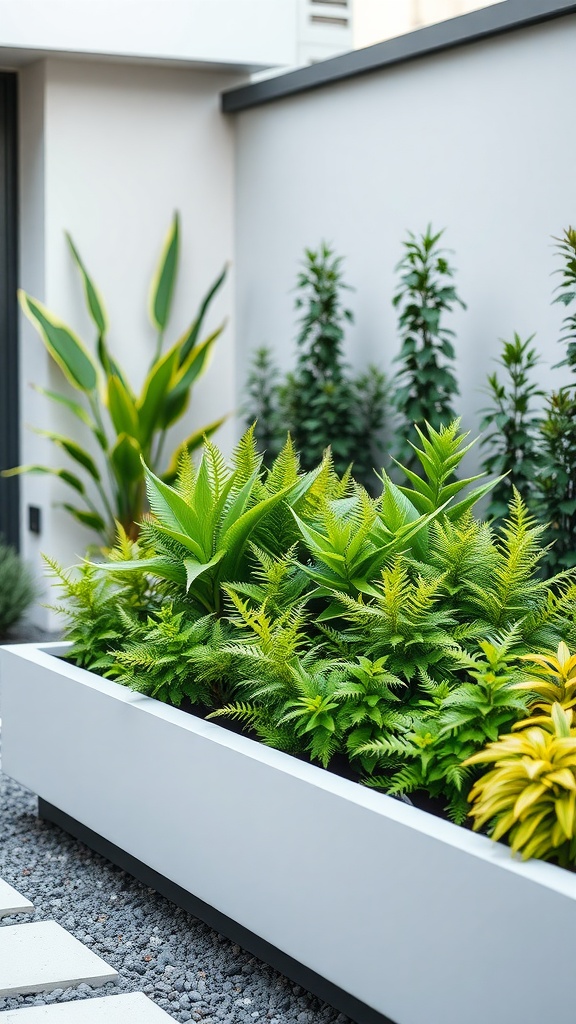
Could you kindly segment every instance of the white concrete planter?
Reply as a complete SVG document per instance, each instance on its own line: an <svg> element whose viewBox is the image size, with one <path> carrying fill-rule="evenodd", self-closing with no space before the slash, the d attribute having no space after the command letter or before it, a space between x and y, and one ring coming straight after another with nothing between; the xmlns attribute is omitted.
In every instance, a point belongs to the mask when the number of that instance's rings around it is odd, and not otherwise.
<svg viewBox="0 0 576 1024"><path fill-rule="evenodd" d="M376 1021L379 1013L399 1024L535 1024L572 1019L574 998L569 956L576 933L576 875L540 862L521 863L503 846L170 707L56 659L63 645L10 646L0 650L3 770L53 806L309 970L351 997L346 1010L359 1020Z"/></svg>

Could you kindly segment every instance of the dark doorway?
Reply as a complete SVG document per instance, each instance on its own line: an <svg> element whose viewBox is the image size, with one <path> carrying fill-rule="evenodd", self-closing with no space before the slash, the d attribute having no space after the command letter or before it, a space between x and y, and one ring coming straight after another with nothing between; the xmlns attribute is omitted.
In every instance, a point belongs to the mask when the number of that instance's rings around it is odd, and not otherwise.
<svg viewBox="0 0 576 1024"><path fill-rule="evenodd" d="M15 74L0 73L0 470L18 464L19 450L18 355L17 315L16 289L17 285L17 82ZM19 542L19 493L18 478L4 479L0 477L0 534L7 541L17 547Z"/></svg>

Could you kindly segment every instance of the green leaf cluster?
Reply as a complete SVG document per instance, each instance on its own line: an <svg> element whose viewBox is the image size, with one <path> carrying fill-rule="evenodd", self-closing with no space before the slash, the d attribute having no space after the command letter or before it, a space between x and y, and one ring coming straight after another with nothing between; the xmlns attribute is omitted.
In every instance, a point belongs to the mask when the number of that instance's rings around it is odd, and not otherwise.
<svg viewBox="0 0 576 1024"><path fill-rule="evenodd" d="M529 337L524 342L515 334L513 342L504 342L500 363L506 373L503 383L496 373L488 377L488 393L492 400L481 424L488 432L481 442L487 451L481 467L488 473L497 472L504 475L492 493L488 514L498 520L504 517L512 488L516 488L543 524L547 524L546 538L547 546L541 569L548 576L576 565L576 383L568 383L546 395L535 383L533 375L540 361ZM567 308L576 303L576 229L569 228L555 242L561 265L555 272L561 277L553 301ZM576 372L576 315L570 311L563 321L560 343L565 345L565 357L556 365Z"/></svg>
<svg viewBox="0 0 576 1024"><path fill-rule="evenodd" d="M395 269L401 274L399 288L392 301L399 314L398 325L402 340L400 351L395 360L401 364L393 382L393 404L397 414L395 455L411 469L418 469L409 443L416 441L415 427L423 428L426 423L437 429L455 419L453 402L459 391L454 369L455 350L453 344L454 332L445 326L445 317L457 305L466 308L453 283L454 271L448 260L448 251L440 246L443 231L434 233L430 225L420 237L409 231L407 240L403 243L404 255Z"/></svg>
<svg viewBox="0 0 576 1024"><path fill-rule="evenodd" d="M59 571L68 600L65 608L73 658L147 694L177 705L201 706L215 718L283 751L311 760L398 797L435 801L457 822L466 816L469 792L480 772L469 759L512 729L535 698L526 690L526 654L576 642L576 579L570 570L547 582L542 579L543 532L515 490L505 522L497 528L475 516L475 506L489 485L475 477L457 480L460 464L470 445L455 423L417 433L421 447L412 446L422 475L409 471L399 487L383 472L380 493L372 497L348 472L338 475L329 452L314 470L303 471L290 437L271 466L265 467L251 427L228 461L209 439L198 467L183 454L174 487L145 469L151 515L136 546L125 534L103 564L85 563L78 578Z"/></svg>
<svg viewBox="0 0 576 1024"><path fill-rule="evenodd" d="M256 420L258 444L266 450L268 464L280 450L286 430L290 432L304 468L309 470L320 460L325 449L330 446L336 469L341 473L353 463L356 479L371 490L375 487L374 468L380 463L387 398L386 376L374 365L354 378L345 362L343 351L346 323L353 323L353 314L343 303L342 292L349 287L343 282L342 259L324 242L317 250L307 249L296 287L296 308L301 314L296 342L297 358L294 370L282 379L268 349L260 348L255 353L246 384L246 412L248 424Z"/></svg>
<svg viewBox="0 0 576 1024"><path fill-rule="evenodd" d="M19 293L20 305L70 386L80 395L79 401L63 393L37 388L42 394L71 413L87 440L86 447L69 437L45 429L37 431L65 454L70 462L63 468L41 465L23 465L3 472L7 476L24 473L48 474L57 477L74 492L74 504L66 501L62 506L78 521L98 534L105 544L112 544L117 522L133 538L137 537L146 508L143 460L167 482L175 479L178 449L164 466L162 458L167 431L186 413L194 384L206 370L215 344L225 324L202 339L201 335L209 305L225 280L226 268L210 288L189 327L167 351L162 350L169 321L176 281L180 240L179 216L175 214L168 232L152 282L149 301L149 316L157 337L155 354L139 394L134 390L110 350L108 340L108 318L102 298L70 236L67 240L81 279L87 309L95 330L95 356L68 325L23 291ZM225 416L188 436L181 444L189 453L201 446L204 435L211 435L224 422Z"/></svg>
<svg viewBox="0 0 576 1024"><path fill-rule="evenodd" d="M545 395L532 378L540 362L536 349L531 345L534 335L523 341L516 333L512 341L504 341L499 363L504 371L504 381L500 380L496 371L488 377L486 390L491 400L491 404L484 409L480 429L486 432L479 443L487 451L481 465L487 474L496 473L502 477L491 493L487 514L497 519L504 518L514 487L527 505L534 507L536 497L539 465L540 418L533 405Z"/></svg>

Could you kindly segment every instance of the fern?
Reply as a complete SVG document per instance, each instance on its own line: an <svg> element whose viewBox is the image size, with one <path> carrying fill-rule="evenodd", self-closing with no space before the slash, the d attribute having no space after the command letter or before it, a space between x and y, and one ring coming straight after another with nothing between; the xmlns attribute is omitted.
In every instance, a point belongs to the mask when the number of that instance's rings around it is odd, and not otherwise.
<svg viewBox="0 0 576 1024"><path fill-rule="evenodd" d="M146 574L139 574L121 581L100 573L98 567L86 561L71 570L64 569L56 560L43 556L50 575L61 594L61 602L51 608L64 618L63 635L73 645L65 656L81 667L97 671L106 671L112 667L112 652L121 648L126 635L123 616L127 615L131 622L138 622L159 607L161 596ZM116 546L107 551L107 564L114 565L121 560L138 562L145 552L141 542L131 541L119 523Z"/></svg>
<svg viewBox="0 0 576 1024"><path fill-rule="evenodd" d="M429 579L419 576L412 578L408 560L399 554L392 562L391 566L382 571L380 582L374 584L374 600L370 603L346 597L341 598L346 609L345 617L352 624L347 633L348 638L374 657L386 657L388 670L414 688L425 674L430 674L437 680L453 673L456 655L459 649L451 633L456 621L452 612L440 603L444 578L438 575Z"/></svg>
<svg viewBox="0 0 576 1024"><path fill-rule="evenodd" d="M139 634L126 642L122 649L117 651L111 669L120 681L141 692L179 707L186 697L194 703L201 702L209 706L212 702L212 695L205 682L197 679L194 669L194 653L198 645L206 643L211 638L213 619L209 615L193 621L186 617L184 611L176 612L171 604L165 604L157 618L149 617L146 623L140 627Z"/></svg>
<svg viewBox="0 0 576 1024"><path fill-rule="evenodd" d="M470 591L476 595L478 610L494 628L504 628L540 604L549 587L547 582L538 579L537 573L545 551L539 542L546 528L538 524L529 513L516 489L510 507L509 517L495 535L496 558L491 559L489 586L470 582Z"/></svg>

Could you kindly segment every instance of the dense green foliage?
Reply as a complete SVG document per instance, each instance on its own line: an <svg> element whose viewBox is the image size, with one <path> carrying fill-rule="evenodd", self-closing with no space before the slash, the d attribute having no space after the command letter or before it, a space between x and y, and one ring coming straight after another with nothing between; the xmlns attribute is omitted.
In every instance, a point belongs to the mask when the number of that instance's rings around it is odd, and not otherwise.
<svg viewBox="0 0 576 1024"><path fill-rule="evenodd" d="M539 490L537 510L542 521L548 524L547 540L550 546L544 567L550 573L576 565L576 381L573 377L571 383L552 393L547 400L541 431ZM557 271L561 276L555 300L565 307L576 305L576 229L568 228L558 243L557 250L563 264ZM560 342L566 346L565 356L558 365L568 367L572 374L576 374L576 313L568 313L563 322L563 332Z"/></svg>
<svg viewBox="0 0 576 1024"><path fill-rule="evenodd" d="M551 573L576 565L576 401L573 385L553 393L547 401L545 417L542 423L541 460L542 467L539 478L538 512L541 520L548 524L547 540L550 545L546 560L546 571Z"/></svg>
<svg viewBox="0 0 576 1024"><path fill-rule="evenodd" d="M0 638L4 635L7 629L17 621L36 596L36 590L31 572L13 548L4 544L0 537Z"/></svg>
<svg viewBox="0 0 576 1024"><path fill-rule="evenodd" d="M300 455L303 469L310 469L320 460L325 449L330 446L337 471L342 472L353 463L356 478L372 490L374 486L373 472L382 462L381 444L385 418L386 384L384 375L373 365L358 377L352 376L344 359L345 325L353 321L352 311L344 306L343 293L348 287L343 280L340 258L324 242L317 251L306 250L304 263L297 280L296 308L301 314L296 342L297 354L295 369L281 380L268 349L258 349L254 356L246 385L247 399L245 411L248 423L256 422L256 436L269 464L279 451L288 430Z"/></svg>
<svg viewBox="0 0 576 1024"><path fill-rule="evenodd" d="M175 288L179 253L179 218L175 214L152 282L149 305L150 322L156 333L156 351L139 395L134 390L108 347L108 317L100 295L69 235L68 242L81 279L87 310L96 332L96 359L73 331L30 295L20 291L21 305L68 384L80 394L80 402L63 393L36 389L74 417L77 429L89 439L86 448L74 439L52 431L38 430L71 460L67 469L41 465L27 465L4 471L3 475L30 473L55 475L74 492L74 498L80 505L64 503L63 507L78 521L98 534L104 543L113 543L117 522L135 539L146 508L143 460L168 481L174 480L179 448L164 465L162 457L167 431L182 417L188 407L194 383L207 368L212 350L224 324L201 341L201 332L210 303L224 281L226 269L211 286L190 326L166 352L162 351ZM211 435L222 423L225 416L188 436L181 444L190 452L201 446L205 434Z"/></svg>
<svg viewBox="0 0 576 1024"><path fill-rule="evenodd" d="M576 228L568 227L561 238L556 239L558 255L562 261L562 266L555 272L561 276L561 280L556 289L556 296L553 301L567 307L571 306L576 300ZM566 354L557 366L568 366L572 372L576 372L576 312L568 313L563 322L563 334L560 339L560 343L566 345Z"/></svg>
<svg viewBox="0 0 576 1024"><path fill-rule="evenodd" d="M540 361L535 348L531 346L532 336L524 341L515 333L513 342L504 341L499 363L504 371L504 381L500 380L496 371L488 377L487 391L492 403L483 410L484 416L481 422L481 430L486 431L480 445L487 450L481 466L486 473L499 473L503 478L494 486L487 511L488 516L500 519L505 516L514 487L531 508L536 500L539 463L540 417L533 404L545 394L533 380L533 373Z"/></svg>
<svg viewBox="0 0 576 1024"><path fill-rule="evenodd" d="M151 517L136 546L123 536L105 564L85 564L78 579L60 572L61 583L72 602L67 611L73 658L143 692L178 705L185 701L202 706L221 721L234 720L263 742L293 754L306 755L323 766L342 765L359 780L393 794L436 799L457 822L465 817L469 792L480 770L463 762L510 730L526 713L531 696L516 685L527 677L523 655L576 641L576 585L569 572L548 584L541 579L542 532L515 491L506 522L498 529L474 516L474 506L490 484L455 477L469 445L456 424L419 434L421 447L413 449L422 475L409 471L401 488L383 473L380 493L373 498L347 473L337 474L329 451L315 469L303 473L290 438L271 467L264 466L250 429L228 463L210 441L197 469L183 456L174 488L146 471Z"/></svg>
<svg viewBox="0 0 576 1024"><path fill-rule="evenodd" d="M420 237L410 232L404 244L404 254L396 268L400 275L399 289L392 300L399 313L399 329L403 341L397 360L402 365L394 380L394 405L398 413L396 456L411 468L417 467L408 442L415 441L414 425L424 428L426 422L436 429L454 419L453 400L459 392L454 369L455 350L452 341L455 333L444 325L445 317L457 304L466 309L452 282L454 271L440 242L443 232L433 233L430 225Z"/></svg>

